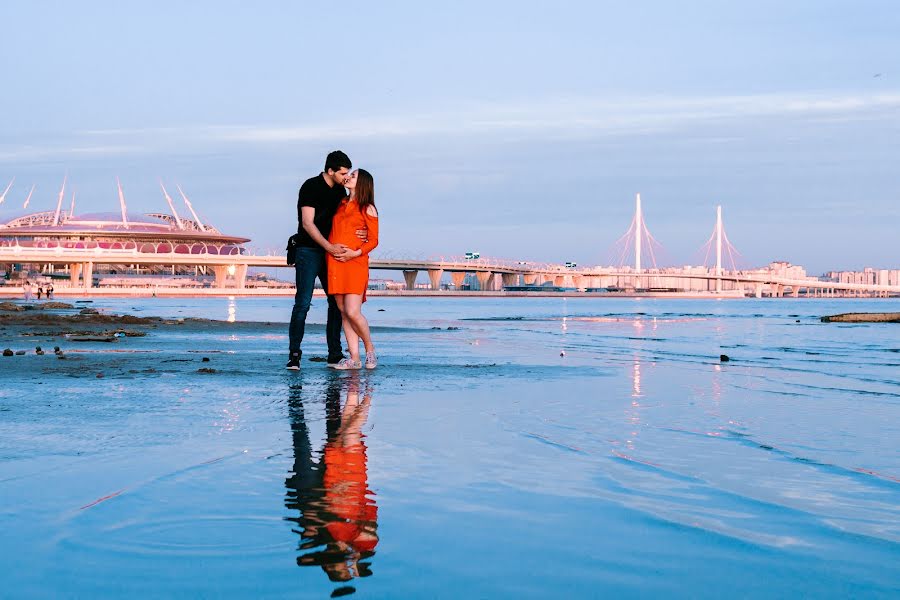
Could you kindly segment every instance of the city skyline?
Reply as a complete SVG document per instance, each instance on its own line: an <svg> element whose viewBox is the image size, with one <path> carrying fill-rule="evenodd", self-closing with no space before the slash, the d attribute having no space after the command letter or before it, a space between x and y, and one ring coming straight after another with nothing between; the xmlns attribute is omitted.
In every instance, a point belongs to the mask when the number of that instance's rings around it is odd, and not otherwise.
<svg viewBox="0 0 900 600"><path fill-rule="evenodd" d="M235 4L159 5L151 10L93 2L81 7L43 2L0 9L11 26L3 56L6 92L0 100L6 133L0 147L0 190L17 177L0 211L2 221L22 212L52 209L66 171L85 212L112 211L117 207L115 176L120 178L133 211L154 211L166 206L156 180L179 181L198 208L225 231L252 238L256 246L279 249L293 228L297 185L318 171L327 151L338 147L375 174L383 216L383 251L398 255L456 255L475 249L485 255L526 260L609 264L610 247L628 227L635 192L642 193L648 225L667 252L660 264L694 264L715 222L715 205L722 205L729 236L749 268L785 259L815 272L897 267L894 225L900 213L898 177L892 163L900 137L900 87L892 70L900 43L893 37L900 19L890 2L799 2L786 7L772 1L724 7L698 1L677 8L660 3L628 8L608 4L568 3L552 11L537 4L461 4L416 14L401 3L373 7L350 2L335 16L280 3L252 9ZM33 183L37 186L26 211L20 208Z"/></svg>

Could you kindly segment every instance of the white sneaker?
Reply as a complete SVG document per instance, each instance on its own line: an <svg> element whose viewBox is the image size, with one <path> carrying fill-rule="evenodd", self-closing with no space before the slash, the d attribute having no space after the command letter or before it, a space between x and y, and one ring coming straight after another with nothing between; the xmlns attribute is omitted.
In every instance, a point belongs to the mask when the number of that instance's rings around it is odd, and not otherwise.
<svg viewBox="0 0 900 600"><path fill-rule="evenodd" d="M332 368L340 370L357 370L362 368L361 361L355 361L350 358L343 358L336 364Z"/></svg>
<svg viewBox="0 0 900 600"><path fill-rule="evenodd" d="M366 354L365 365L365 369L375 369L377 366L377 357L374 351Z"/></svg>

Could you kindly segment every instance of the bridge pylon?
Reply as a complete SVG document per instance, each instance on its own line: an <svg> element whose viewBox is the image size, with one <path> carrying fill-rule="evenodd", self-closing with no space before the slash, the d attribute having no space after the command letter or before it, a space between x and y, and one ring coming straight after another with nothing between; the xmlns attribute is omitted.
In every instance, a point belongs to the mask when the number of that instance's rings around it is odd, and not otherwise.
<svg viewBox="0 0 900 600"><path fill-rule="evenodd" d="M633 218L626 232L614 245L619 256L618 264L623 267L630 259L629 254L633 251L634 255L632 284L637 289L645 283L649 285L649 280L643 281L642 276L644 268L645 251L648 255L654 269L658 267L654 249L654 245L661 249L659 242L653 237L648 228L643 214L641 194L636 192L635 199L635 210Z"/></svg>
<svg viewBox="0 0 900 600"><path fill-rule="evenodd" d="M722 215L722 205L716 205L716 221L712 234L705 244L700 248L701 252L705 250L705 256L703 260L703 265L707 266L714 243L715 251L715 264L713 273L715 277L715 292L721 292L723 287L722 281L724 276L723 259L726 252L731 263L732 270L736 272L737 268L734 258L734 254L739 254L730 241L725 230Z"/></svg>

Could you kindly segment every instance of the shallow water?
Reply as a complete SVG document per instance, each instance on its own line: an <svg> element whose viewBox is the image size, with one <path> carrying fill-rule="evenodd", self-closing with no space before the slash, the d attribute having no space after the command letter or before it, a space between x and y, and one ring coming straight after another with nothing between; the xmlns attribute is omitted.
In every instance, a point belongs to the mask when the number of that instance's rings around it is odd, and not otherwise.
<svg viewBox="0 0 900 600"><path fill-rule="evenodd" d="M0 526L2 595L17 597L100 596L210 596L321 597L354 591L357 597L650 597L895 596L900 590L900 368L900 324L821 324L819 315L855 311L900 311L898 300L762 300L373 298L366 304L382 363L375 372L335 373L305 359L325 352L322 327L308 329L302 373L284 371L288 299L98 299L87 306L135 314L261 322L231 329L173 326L113 344L67 344L68 360L32 355L0 359ZM53 342L0 332L3 347L22 348ZM325 302L316 298L309 322L323 323Z"/></svg>

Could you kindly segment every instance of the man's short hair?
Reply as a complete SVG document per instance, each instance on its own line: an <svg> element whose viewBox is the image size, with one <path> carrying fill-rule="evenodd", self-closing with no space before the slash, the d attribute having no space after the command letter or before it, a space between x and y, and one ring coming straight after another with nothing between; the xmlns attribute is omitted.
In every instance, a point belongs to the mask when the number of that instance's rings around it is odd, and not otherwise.
<svg viewBox="0 0 900 600"><path fill-rule="evenodd" d="M325 171L331 170L336 172L343 168L352 169L352 164L350 159L344 152L337 150L328 154L325 164Z"/></svg>

